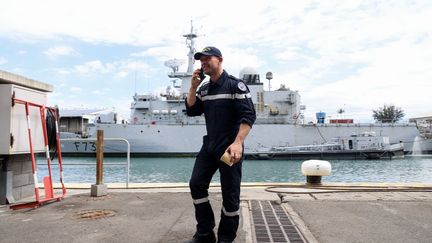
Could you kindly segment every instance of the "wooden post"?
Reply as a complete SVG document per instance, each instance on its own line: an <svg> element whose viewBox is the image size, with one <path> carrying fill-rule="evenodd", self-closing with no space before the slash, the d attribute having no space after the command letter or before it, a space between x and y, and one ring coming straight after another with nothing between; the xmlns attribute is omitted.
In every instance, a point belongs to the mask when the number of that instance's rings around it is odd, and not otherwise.
<svg viewBox="0 0 432 243"><path fill-rule="evenodd" d="M97 134L96 151L96 163L97 161L96 170L96 185L102 185L103 183L103 164L104 144L104 131L102 130L97 130Z"/></svg>
<svg viewBox="0 0 432 243"><path fill-rule="evenodd" d="M107 195L107 186L103 184L103 164L104 142L104 135L103 130L97 130L96 152L96 184L92 185L91 188L91 196L96 197L103 196Z"/></svg>

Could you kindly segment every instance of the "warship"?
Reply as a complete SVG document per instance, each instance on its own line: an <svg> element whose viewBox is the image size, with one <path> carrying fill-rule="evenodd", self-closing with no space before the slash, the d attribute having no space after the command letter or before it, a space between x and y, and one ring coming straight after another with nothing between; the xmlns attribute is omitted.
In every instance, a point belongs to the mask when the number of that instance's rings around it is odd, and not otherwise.
<svg viewBox="0 0 432 243"><path fill-rule="evenodd" d="M160 95L148 94L134 94L130 109L131 113L129 121L119 121L114 114L114 119L101 119L100 113L95 113L94 118L78 119L80 130L71 132L69 128L71 121L69 116L61 114L60 127L62 139L73 138L95 138L97 130L104 130L105 138L123 138L128 140L131 146L131 154L137 156L193 156L198 152L202 144L202 138L206 133L204 116L196 117L190 117L186 116L185 102L190 86L190 82L194 68L194 60L193 56L196 51L196 40L198 36L191 25L190 33L183 35L186 39L186 45L188 49L187 70L183 72L179 71L179 67L187 61L176 59L166 61L165 65L171 69L168 75L173 85L167 87L166 92ZM346 137L369 132L388 137L390 144L396 144L403 143L406 154L416 149L425 152L432 152L432 141L421 134L415 123L355 123L350 119L334 119L327 123L324 112L317 113L317 122L306 122L304 114L306 106L302 105L299 92L283 85L276 90L264 89L264 84L260 79L260 74L252 68L246 67L240 71L239 77L248 85L254 103L257 116L256 122L245 142L245 155L252 154L260 151L264 148L325 144L335 137ZM79 141L65 140L61 142L63 155L87 155L95 152L96 148L94 141L85 140ZM125 143L113 141L106 141L104 152L108 155L124 154L127 149ZM268 72L265 77L270 82L272 78L272 73Z"/></svg>

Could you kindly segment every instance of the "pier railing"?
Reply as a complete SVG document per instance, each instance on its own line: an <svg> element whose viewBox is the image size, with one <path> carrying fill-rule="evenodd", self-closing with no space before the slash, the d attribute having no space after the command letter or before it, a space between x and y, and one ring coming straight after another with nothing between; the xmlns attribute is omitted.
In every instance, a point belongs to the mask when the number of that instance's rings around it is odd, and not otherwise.
<svg viewBox="0 0 432 243"><path fill-rule="evenodd" d="M128 140L123 138L104 138L104 141L122 141L126 143L127 145L127 152L126 154L127 158L127 162L125 163L102 163L105 165L125 165L126 167L126 188L129 188L130 174L130 144ZM90 142L95 142L98 140L95 138L63 138L65 139L60 139L60 141L78 141L83 142L81 141ZM94 165L91 163L67 163L63 162L62 165ZM94 164L95 166L96 164L96 159Z"/></svg>

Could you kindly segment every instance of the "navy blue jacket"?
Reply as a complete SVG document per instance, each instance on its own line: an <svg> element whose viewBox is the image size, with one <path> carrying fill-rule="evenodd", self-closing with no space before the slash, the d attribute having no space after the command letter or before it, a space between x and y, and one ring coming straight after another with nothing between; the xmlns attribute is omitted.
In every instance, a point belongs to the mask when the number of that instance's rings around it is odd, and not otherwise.
<svg viewBox="0 0 432 243"><path fill-rule="evenodd" d="M215 152L217 156L221 155L225 150L234 140L238 132L241 123L245 123L252 127L256 119L256 115L254 107L248 87L240 80L230 75L224 70L219 79L215 82L210 81L204 84L198 89L196 102L193 106L189 107L186 99L186 108L188 116L198 116L204 113L206 122L207 136L204 137L204 143L210 151Z"/></svg>

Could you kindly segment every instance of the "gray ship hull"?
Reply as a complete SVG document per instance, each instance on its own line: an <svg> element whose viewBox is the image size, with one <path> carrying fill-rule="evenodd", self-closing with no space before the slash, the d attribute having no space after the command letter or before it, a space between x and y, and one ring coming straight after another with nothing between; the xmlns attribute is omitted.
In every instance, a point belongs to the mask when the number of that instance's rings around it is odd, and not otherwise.
<svg viewBox="0 0 432 243"><path fill-rule="evenodd" d="M328 141L332 138L340 136L348 136L352 134L359 134L363 132L374 132L378 135L385 136L389 136L391 144L403 142L406 152L415 152L432 153L432 141L420 138L420 134L415 125L411 124L380 125L370 124L312 124L308 125L292 124L255 124L245 143L245 154L253 153L263 147L284 146L293 146L309 144L321 144ZM89 137L94 139L97 129L103 129L106 138L122 138L126 139L130 142L132 155L151 156L191 156L196 154L199 150L202 144L202 138L206 133L204 125L187 125L183 126L175 125L146 125L98 124L93 127L89 128ZM95 152L95 146L94 142L84 141L62 141L62 152L66 155L87 155ZM116 155L124 154L126 150L126 146L124 142L111 141L106 141L104 150L107 155ZM68 137L63 135L62 138Z"/></svg>

